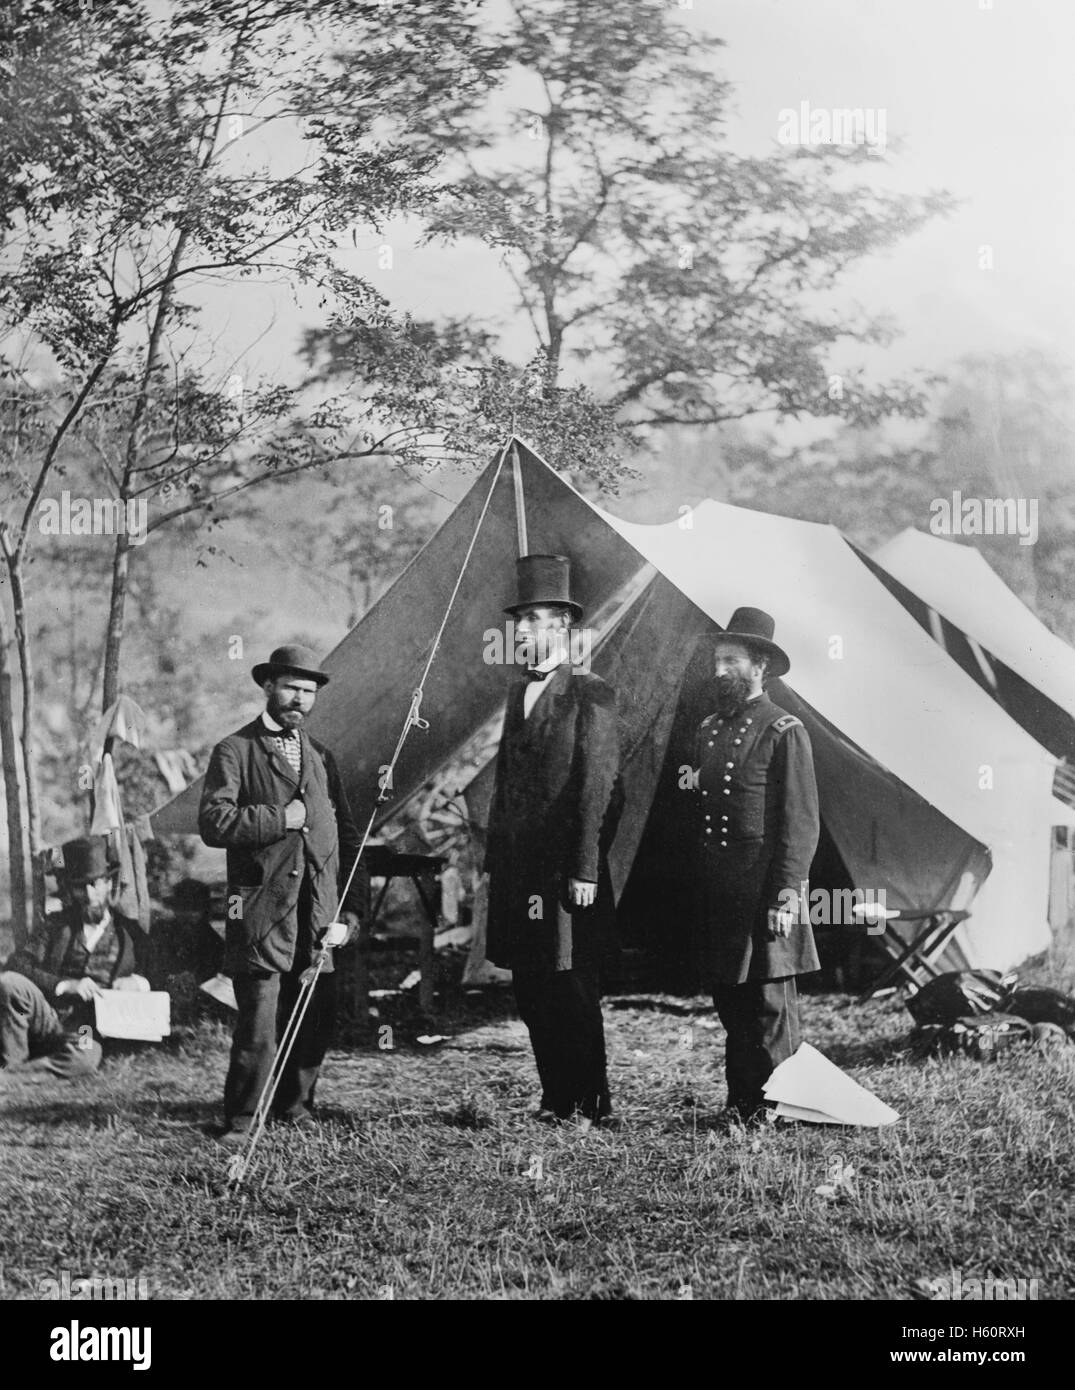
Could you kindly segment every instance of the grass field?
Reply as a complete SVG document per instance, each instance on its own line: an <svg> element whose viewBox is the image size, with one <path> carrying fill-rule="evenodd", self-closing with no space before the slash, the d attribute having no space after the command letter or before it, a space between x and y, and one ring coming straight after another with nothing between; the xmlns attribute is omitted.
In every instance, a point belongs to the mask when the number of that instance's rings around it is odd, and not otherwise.
<svg viewBox="0 0 1075 1390"><path fill-rule="evenodd" d="M723 1102L721 1030L701 1001L664 1008L606 1005L612 1082L623 1131L548 1130L527 1116L537 1097L526 1034L506 1000L457 996L440 1028L450 1041L428 1050L413 1042L419 1023L401 1016L393 1026L394 1052L367 1046L330 1053L319 1092L323 1121L310 1133L267 1132L242 1191L226 1187L227 1156L202 1129L217 1118L227 1052L227 1028L205 1017L177 1030L169 1045L111 1057L96 1080L75 1085L0 1077L0 1298L38 1298L44 1279L145 1278L150 1298L643 1299L909 1299L922 1297L928 1281L958 1269L962 1278L1036 1278L1041 1300L1070 1298L1075 1290L1071 1227L1075 1192L1075 1049L1011 1052L985 1064L965 1058L915 1062L906 1054L912 1020L895 996L858 1006L846 995L815 995L803 1002L808 1040L902 1113L899 1123L880 1131L781 1125L756 1133L721 1133L710 1122ZM1055 962L1027 977L1072 988L1072 971ZM853 1176L832 1184L837 1159Z"/></svg>

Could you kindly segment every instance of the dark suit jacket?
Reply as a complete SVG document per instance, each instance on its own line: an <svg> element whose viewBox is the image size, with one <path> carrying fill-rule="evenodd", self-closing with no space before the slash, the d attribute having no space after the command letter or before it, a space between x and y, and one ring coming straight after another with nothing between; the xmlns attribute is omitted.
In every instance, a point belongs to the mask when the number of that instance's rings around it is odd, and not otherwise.
<svg viewBox="0 0 1075 1390"><path fill-rule="evenodd" d="M113 911L111 925L91 952L86 951L81 932L81 916L76 908L68 907L62 912L48 915L42 929L34 932L26 946L16 951L6 963L5 969L21 974L32 981L55 1007L62 1007L73 1002L66 995L56 999L55 988L62 979L92 977L104 988L111 988L117 979L136 973L146 975L147 940L141 932L128 929Z"/></svg>
<svg viewBox="0 0 1075 1390"><path fill-rule="evenodd" d="M221 741L213 750L200 804L199 830L206 845L227 848L228 903L226 918L225 969L236 975L259 971L285 972L310 960L295 960L301 937L305 958L336 916L339 906L339 891L358 851L359 838L335 762L328 750L300 730L302 757L301 781L283 754L272 747L272 735L259 718ZM362 913L365 904L366 874L360 867L342 909ZM300 794L308 812L303 831L285 829L285 806Z"/></svg>
<svg viewBox="0 0 1075 1390"><path fill-rule="evenodd" d="M486 956L503 967L541 972L572 968L583 957L596 961L602 940L614 920L614 905L607 857L622 807L618 727L614 692L602 679L566 663L555 670L527 720L523 715L525 680L514 683L509 695L490 811L485 865L490 877ZM567 882L571 877L598 883L594 907L572 911L567 899Z"/></svg>
<svg viewBox="0 0 1075 1390"><path fill-rule="evenodd" d="M774 979L817 970L819 965L808 913L800 915L788 938L770 937L767 912L788 902L780 896L786 889L798 896L808 875L820 832L818 800L809 735L800 720L781 709L764 694L733 719L710 715L699 728L695 765L698 769L699 965L705 983L737 984L750 980Z"/></svg>

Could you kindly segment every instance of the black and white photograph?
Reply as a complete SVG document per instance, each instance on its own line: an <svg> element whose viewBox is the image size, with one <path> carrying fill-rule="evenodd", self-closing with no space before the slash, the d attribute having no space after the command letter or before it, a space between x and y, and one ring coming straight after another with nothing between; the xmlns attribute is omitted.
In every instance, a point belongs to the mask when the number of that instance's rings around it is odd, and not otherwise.
<svg viewBox="0 0 1075 1390"><path fill-rule="evenodd" d="M163 1373L273 1369L275 1304L310 1305L309 1344L359 1358L340 1303L661 1301L809 1305L747 1314L740 1353L776 1326L863 1372L902 1362L1047 1365L1045 1313L1075 1296L1075 193L1075 11L1062 0L8 0L0 15L0 1296L34 1317L14 1339L34 1376L74 1362Z"/></svg>

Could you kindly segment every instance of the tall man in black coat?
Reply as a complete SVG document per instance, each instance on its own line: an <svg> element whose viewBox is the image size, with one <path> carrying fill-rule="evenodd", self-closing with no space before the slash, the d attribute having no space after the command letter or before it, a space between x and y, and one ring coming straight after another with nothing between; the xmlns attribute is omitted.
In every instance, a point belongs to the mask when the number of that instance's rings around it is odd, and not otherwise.
<svg viewBox="0 0 1075 1390"><path fill-rule="evenodd" d="M622 804L615 694L607 684L571 658L571 628L582 612L570 595L569 561L563 556L530 555L518 560L518 603L507 610L528 650L529 668L509 693L489 819L486 867L490 874L487 957L511 971L519 1012L529 1031L542 1088L540 1119L555 1121L577 1116L584 1128L611 1115L599 981L602 950L615 916L608 853Z"/></svg>
<svg viewBox="0 0 1075 1390"><path fill-rule="evenodd" d="M359 838L335 762L327 748L310 738L303 727L319 690L329 679L312 652L302 646L283 646L251 672L267 698L263 715L223 740L213 750L201 797L198 829L207 845L227 848L228 902L224 968L233 978L238 1014L225 1089L225 1143L242 1144L272 1066L278 1039L292 1011L304 971L314 963L318 950L345 944L358 928L367 882L364 869L355 875L338 922L339 894L358 852ZM331 953L323 968L274 1099L274 1117L295 1123L310 1123L315 1085L335 1022L336 992Z"/></svg>
<svg viewBox="0 0 1075 1390"><path fill-rule="evenodd" d="M762 1087L778 1064L795 1053L801 1040L796 977L820 968L808 915L800 906L806 895L808 874L819 836L818 799L809 737L801 721L773 703L763 689L766 677L784 675L791 666L785 653L773 642L774 620L760 610L740 607L713 646L716 710L702 722L696 739L700 969L726 1031L726 1068L729 1115L751 1122L761 1119L766 1105Z"/></svg>

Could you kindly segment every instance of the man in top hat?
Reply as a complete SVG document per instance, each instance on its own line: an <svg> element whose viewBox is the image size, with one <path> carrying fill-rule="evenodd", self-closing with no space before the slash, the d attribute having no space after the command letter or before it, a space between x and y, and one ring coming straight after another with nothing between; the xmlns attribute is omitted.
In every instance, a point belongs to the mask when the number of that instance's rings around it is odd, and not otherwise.
<svg viewBox="0 0 1075 1390"><path fill-rule="evenodd" d="M493 963L511 969L519 1013L528 1027L542 1088L539 1118L552 1122L577 1116L585 1129L611 1115L599 981L602 949L615 915L607 856L622 805L615 693L602 679L571 662L571 629L582 613L570 592L569 560L561 556L529 555L518 560L518 602L507 609L527 655L527 668L509 692L489 818L486 866L490 879L486 954Z"/></svg>
<svg viewBox="0 0 1075 1390"><path fill-rule="evenodd" d="M94 1073L100 1065L103 1050L93 1034L93 997L108 989L149 991L149 981L139 972L146 942L141 932L132 932L114 915L111 902L117 872L108 863L105 837L77 838L62 845L63 871L60 880L64 911L47 916L42 930L33 934L29 943L12 955L0 977L0 1065L9 1070L44 1072L69 1080Z"/></svg>
<svg viewBox="0 0 1075 1390"><path fill-rule="evenodd" d="M701 973L726 1031L726 1069L729 1116L752 1124L765 1118L764 1084L778 1064L795 1053L801 1040L796 977L820 968L807 912L797 910L819 837L818 799L809 736L801 721L774 704L764 689L767 679L784 675L791 667L786 654L773 642L774 620L760 609L740 608L713 644L716 709L699 726L695 763L698 813L699 944Z"/></svg>
<svg viewBox="0 0 1075 1390"><path fill-rule="evenodd" d="M356 872L340 912L340 892L354 864L360 841L333 755L305 732L318 692L329 680L312 650L287 644L252 669L253 680L263 689L267 707L256 719L221 741L213 750L201 797L198 828L206 845L226 848L228 885L224 968L232 977L238 1010L224 1097L226 1144L242 1144L274 1062L277 1044L295 1004L303 974L325 949L326 959L274 1099L274 1118L299 1124L311 1122L315 1085L335 1021L336 994L331 949L351 939L359 924L368 882L364 868Z"/></svg>

